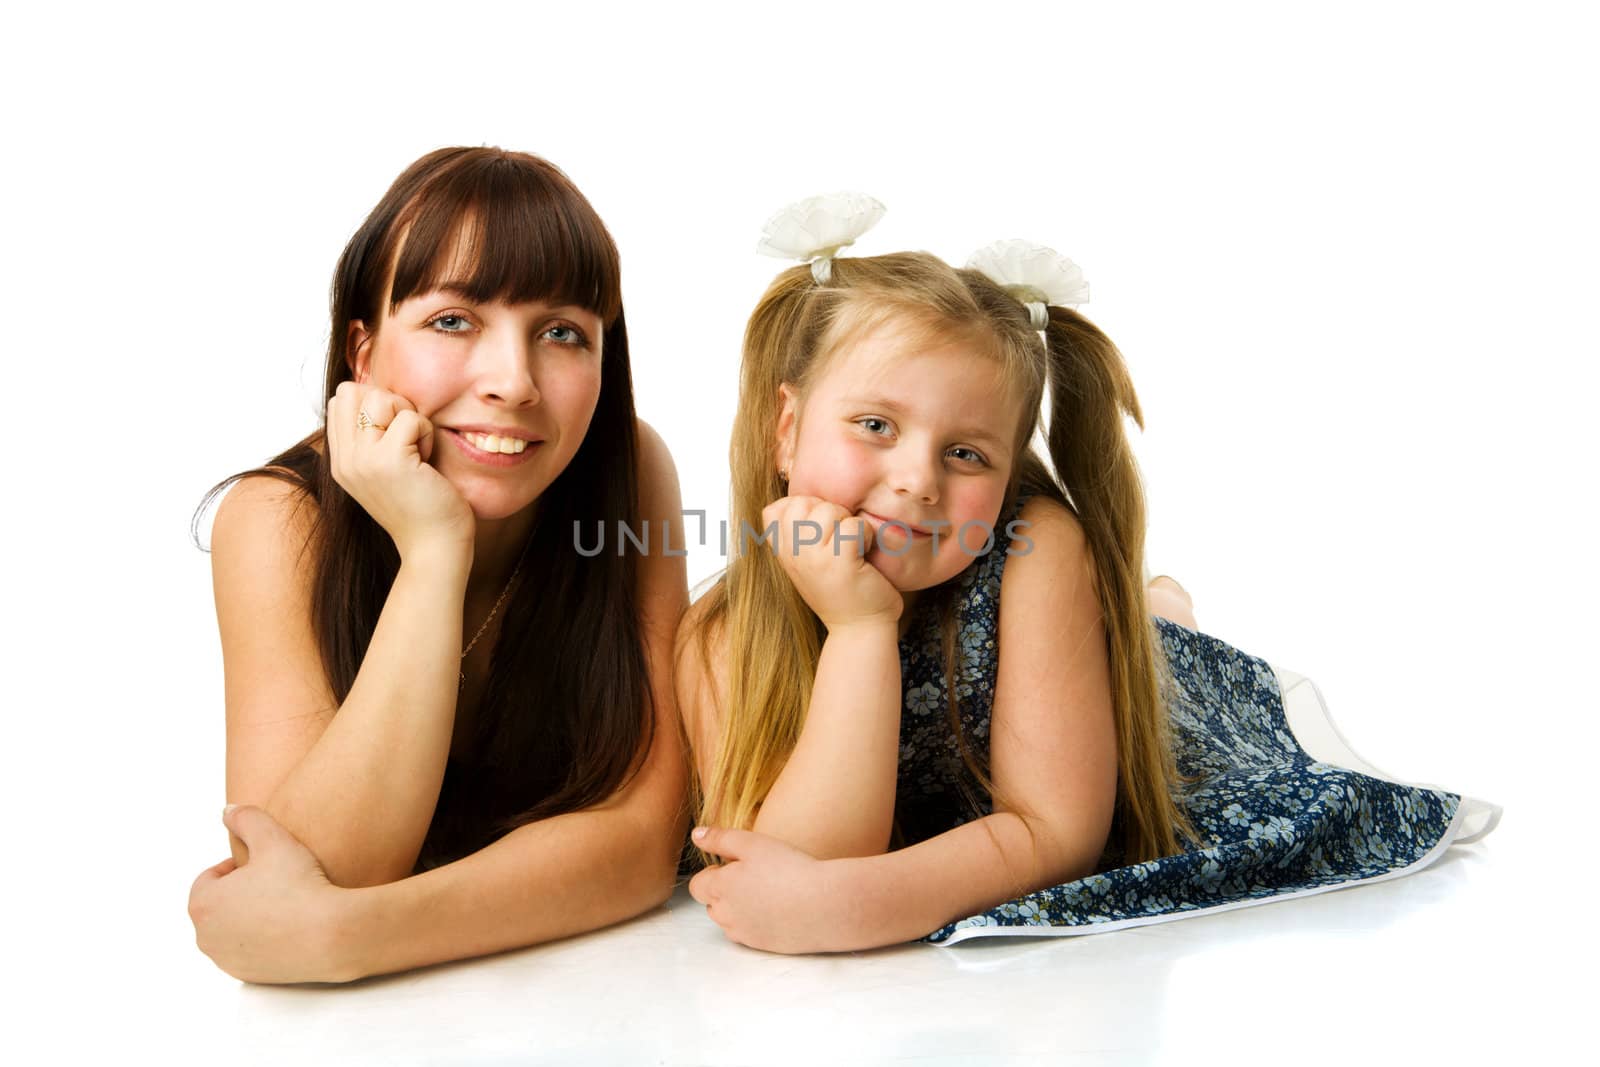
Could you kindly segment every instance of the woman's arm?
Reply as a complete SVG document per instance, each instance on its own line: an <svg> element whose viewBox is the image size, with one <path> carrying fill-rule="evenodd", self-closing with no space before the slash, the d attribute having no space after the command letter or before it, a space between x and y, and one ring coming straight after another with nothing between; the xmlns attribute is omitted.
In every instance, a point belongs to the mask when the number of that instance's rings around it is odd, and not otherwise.
<svg viewBox="0 0 1600 1067"><path fill-rule="evenodd" d="M640 562L640 612L655 715L653 741L637 772L613 798L592 808L527 824L462 860L388 884L356 889L330 888L315 869L315 858L272 823L257 819L254 830L270 847L270 864L259 872L222 864L202 874L191 892L190 909L201 948L230 974L252 982L340 981L525 946L614 923L661 903L671 892L688 819L684 798L686 769L679 738L671 669L673 638L687 601L684 559L664 555L665 546L651 537L652 552ZM663 520L671 528L670 547L680 552L684 542L677 477L668 450L654 430L640 422L641 513L658 531Z"/></svg>
<svg viewBox="0 0 1600 1067"><path fill-rule="evenodd" d="M227 718L227 797L231 802L260 805L315 853L335 885L372 885L403 877L412 870L436 805L454 723L464 593L471 560L471 544L421 548L403 560L350 693L341 707L335 704L310 627L313 566L305 548L316 508L298 489L270 478L241 481L220 505L213 530L214 587L224 659ZM234 839L235 858L244 862L243 847Z"/></svg>
<svg viewBox="0 0 1600 1067"><path fill-rule="evenodd" d="M734 940L775 951L844 951L900 942L925 935L950 921L1092 872L1107 840L1115 798L1117 760L1106 645L1093 563L1077 521L1057 503L1036 497L1022 511L1035 547L1029 554L1009 557L1002 582L1000 629L1001 658L991 720L991 770L997 793L995 813L908 848L883 855L820 862L765 837L712 829L700 845L732 862L700 873L691 889Z"/></svg>
<svg viewBox="0 0 1600 1067"><path fill-rule="evenodd" d="M528 824L462 860L397 882L350 892L343 915L340 957L345 980L536 944L617 923L659 905L671 895L688 820L683 800L684 777L672 703L665 702L658 713L655 739L647 766L624 793L605 805Z"/></svg>
<svg viewBox="0 0 1600 1067"><path fill-rule="evenodd" d="M685 793L687 766L680 740L672 671L674 637L688 603L685 559L663 554L668 545L680 552L685 544L677 475L667 446L652 428L641 421L639 425L641 516L658 532L665 521L672 532L664 542L651 538L651 552L640 560L641 621L654 708L653 741L637 775L614 797L600 806L527 824L465 859L401 881L360 891L350 899L345 955L350 977L388 972L544 942L618 922L662 903L671 894L688 823Z"/></svg>

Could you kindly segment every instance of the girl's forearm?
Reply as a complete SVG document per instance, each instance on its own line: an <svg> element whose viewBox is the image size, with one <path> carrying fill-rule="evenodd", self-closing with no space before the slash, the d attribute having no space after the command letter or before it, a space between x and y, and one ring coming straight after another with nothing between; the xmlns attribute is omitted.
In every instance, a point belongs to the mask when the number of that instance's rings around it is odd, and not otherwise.
<svg viewBox="0 0 1600 1067"><path fill-rule="evenodd" d="M808 712L799 741L761 808L753 829L785 841L820 859L881 854L888 845L893 819L902 699L897 627L893 621L831 631L823 645Z"/></svg>
<svg viewBox="0 0 1600 1067"><path fill-rule="evenodd" d="M599 928L630 918L666 901L673 889L679 852L687 826L687 812L674 811L674 823L622 808L605 808L560 815L518 828L489 846L458 861L393 883L348 892L334 943L338 978L348 980L524 947Z"/></svg>
<svg viewBox="0 0 1600 1067"><path fill-rule="evenodd" d="M434 813L453 732L460 663L463 602L471 555L443 551L402 562L349 695L314 745L262 806L317 856L333 884L349 887L370 886L405 877L413 868Z"/></svg>
<svg viewBox="0 0 1600 1067"><path fill-rule="evenodd" d="M833 861L838 869L829 880L841 897L842 920L838 925L838 943L828 947L836 951L854 951L919 939L949 923L1043 888L1084 877L1093 872L1098 856L1075 853L1052 838L1048 829L1036 821L1030 824L1014 813L1003 812L981 818L904 849L882 855Z"/></svg>

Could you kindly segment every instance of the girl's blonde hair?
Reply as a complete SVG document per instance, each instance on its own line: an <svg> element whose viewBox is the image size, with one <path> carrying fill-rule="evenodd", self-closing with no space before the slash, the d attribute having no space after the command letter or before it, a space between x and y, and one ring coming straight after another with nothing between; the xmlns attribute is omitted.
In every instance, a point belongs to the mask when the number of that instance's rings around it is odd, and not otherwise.
<svg viewBox="0 0 1600 1067"><path fill-rule="evenodd" d="M1161 694L1166 666L1146 604L1142 580L1146 506L1141 481L1121 421L1125 413L1143 427L1138 402L1120 353L1106 336L1073 310L1052 306L1044 345L1022 304L976 270L957 270L928 253L834 259L829 284L817 286L808 267L795 267L777 276L749 320L744 340L739 400L730 447L733 549L727 569L697 607L701 662L712 663L711 634L726 634L728 689L709 782L695 783L698 824L748 828L799 739L826 630L787 577L773 552L758 545L763 507L786 494L775 461L781 384L790 383L804 397L829 360L846 342L888 319L959 341L998 361L1007 382L1022 402L1003 517L1020 492L1050 496L1075 512L1092 551L1106 634L1118 748L1117 814L1108 853L1126 864L1175 853L1188 825L1173 796L1179 785ZM947 684L950 719L969 771L993 795L992 784L961 730L954 684ZM1037 430L1047 381L1052 404L1048 446L1060 485L1029 444ZM945 680L953 681L955 666L953 600L944 597Z"/></svg>

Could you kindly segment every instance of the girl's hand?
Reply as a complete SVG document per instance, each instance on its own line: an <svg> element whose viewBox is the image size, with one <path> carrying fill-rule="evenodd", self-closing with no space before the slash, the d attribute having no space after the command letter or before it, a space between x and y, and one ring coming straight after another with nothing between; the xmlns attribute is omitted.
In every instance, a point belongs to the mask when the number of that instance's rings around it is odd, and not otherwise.
<svg viewBox="0 0 1600 1067"><path fill-rule="evenodd" d="M470 507L452 484L428 463L435 443L433 426L406 397L369 385L348 381L339 385L327 411L327 438L332 476L392 537L403 560L423 545L441 542L455 549L472 546L476 522ZM361 412L366 413L371 426L361 426Z"/></svg>
<svg viewBox="0 0 1600 1067"><path fill-rule="evenodd" d="M253 806L239 806L224 814L224 824L248 846L249 861L239 868L231 858L201 873L192 885L188 908L199 948L228 974L243 981L259 983L342 982L358 977L343 958L341 933L349 928L344 907L353 891L332 885L314 855L266 812Z"/></svg>
<svg viewBox="0 0 1600 1067"><path fill-rule="evenodd" d="M764 531L777 521L777 535L772 543L781 565L804 599L830 632L851 623L876 620L897 621L903 609L904 599L883 574L865 559L873 544L872 526L835 504L812 496L786 496L766 506L761 514Z"/></svg>
<svg viewBox="0 0 1600 1067"><path fill-rule="evenodd" d="M848 950L850 937L840 921L849 907L848 893L831 876L837 865L820 861L774 837L750 831L698 827L693 840L703 850L722 857L725 864L700 871L689 881L688 890L732 941L760 950L790 954Z"/></svg>

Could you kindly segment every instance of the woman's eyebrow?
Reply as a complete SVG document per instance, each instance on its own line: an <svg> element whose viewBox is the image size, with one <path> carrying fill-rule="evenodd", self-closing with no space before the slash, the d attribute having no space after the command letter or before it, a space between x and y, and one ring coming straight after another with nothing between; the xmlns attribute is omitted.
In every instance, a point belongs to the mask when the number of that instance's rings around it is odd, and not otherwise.
<svg viewBox="0 0 1600 1067"><path fill-rule="evenodd" d="M418 292L408 299L421 299L437 294L448 294L470 303L476 304L481 303L473 295L468 283L464 281L449 280L437 284L426 290ZM527 302L544 304L549 314L577 314L596 315L593 311L576 304L546 304L542 301L535 300Z"/></svg>

